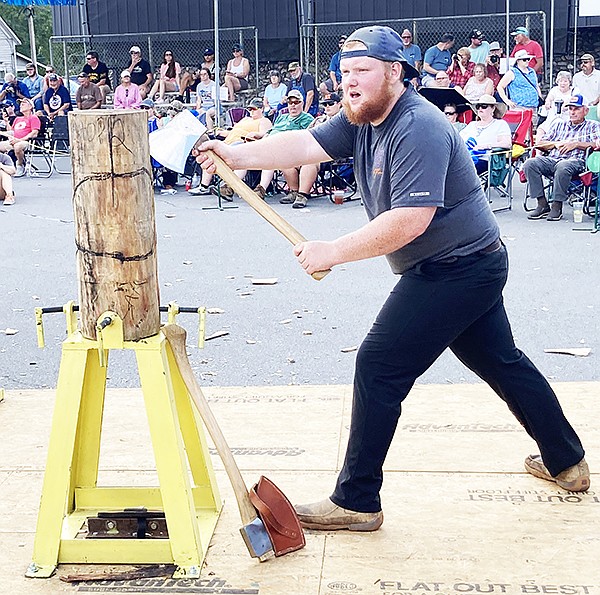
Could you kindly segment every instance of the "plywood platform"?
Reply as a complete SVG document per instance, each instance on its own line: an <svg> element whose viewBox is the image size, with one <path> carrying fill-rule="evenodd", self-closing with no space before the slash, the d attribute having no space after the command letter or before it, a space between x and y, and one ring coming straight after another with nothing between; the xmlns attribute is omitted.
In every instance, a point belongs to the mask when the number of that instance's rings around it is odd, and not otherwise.
<svg viewBox="0 0 600 595"><path fill-rule="evenodd" d="M158 578L129 581L69 584L60 581L60 575L108 570L100 566L61 566L51 579L26 579L23 575L31 558L54 396L52 391L7 391L0 405L0 553L0 593L15 595L68 592L249 594L264 595L454 595L464 593L584 595L600 595L600 477L593 473L591 491L586 494L569 493L523 472L523 459L536 448L499 399L484 385L422 385L415 387L406 404L388 460L382 494L385 522L380 531L369 534L307 532L307 546L302 551L260 564L250 558L238 531L241 521L220 459L213 457L219 485L226 502L200 579L181 581ZM248 484L264 473L274 480L293 502L309 502L329 495L345 451L351 407L350 386L288 386L280 387L211 388L205 391ZM136 390L107 390L100 478L101 485L157 485L141 393ZM559 383L554 385L565 411L582 438L592 473L600 468L600 383Z"/></svg>

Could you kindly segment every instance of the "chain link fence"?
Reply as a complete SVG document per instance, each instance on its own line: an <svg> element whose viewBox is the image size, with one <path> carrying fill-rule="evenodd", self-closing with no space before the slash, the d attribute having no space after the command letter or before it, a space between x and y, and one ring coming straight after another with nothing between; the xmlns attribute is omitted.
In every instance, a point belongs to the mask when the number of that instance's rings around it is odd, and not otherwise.
<svg viewBox="0 0 600 595"><path fill-rule="evenodd" d="M82 70L87 52L92 51L98 52L100 60L108 66L113 89L119 84L120 72L128 66L130 61L129 49L135 45L141 48L143 58L147 60L155 72L159 68L166 50L171 50L182 68L195 69L203 62L203 53L206 48L214 48L214 29L169 32L82 36L54 36L50 38L50 60L55 69L67 78L75 76ZM258 29L253 27L219 29L219 65L223 75L228 61L233 57L232 52L234 44L241 44L244 49L244 56L250 61L251 69L249 80L250 87L255 86L259 63L258 44Z"/></svg>
<svg viewBox="0 0 600 595"><path fill-rule="evenodd" d="M348 35L358 28L374 24L389 26L400 33L406 28L413 33L413 43L419 46L423 55L428 48L436 44L445 32L455 35L454 51L461 47L470 45L469 33L474 29L480 29L488 42L497 41L508 55L512 47L506 48L506 13L489 14L467 15L433 18L429 17L404 20L323 23L300 26L300 41L301 59L304 69L315 72L317 83L329 77L329 67L331 56L339 50L338 43L340 35ZM531 39L538 41L547 55L546 13L539 12L521 12L511 13L509 17L509 33L519 26L526 26L529 30ZM544 80L548 80L548 61L544 60Z"/></svg>

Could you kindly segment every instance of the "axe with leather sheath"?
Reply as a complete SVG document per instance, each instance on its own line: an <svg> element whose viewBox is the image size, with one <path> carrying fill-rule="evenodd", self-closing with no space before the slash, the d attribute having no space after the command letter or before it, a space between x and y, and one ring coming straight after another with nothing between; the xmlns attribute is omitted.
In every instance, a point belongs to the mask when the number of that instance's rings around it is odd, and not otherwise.
<svg viewBox="0 0 600 595"><path fill-rule="evenodd" d="M168 342L187 390L199 413L222 461L234 491L243 525L240 531L251 556L263 561L272 550L277 557L299 549L305 546L304 535L294 508L286 497L271 481L264 477L248 492L240 471L217 422L199 385L189 362L186 350L186 330L174 324L169 324L162 327L162 331Z"/></svg>
<svg viewBox="0 0 600 595"><path fill-rule="evenodd" d="M217 154L210 150L206 152L213 161L216 167L217 174L246 202L269 223L273 226L290 242L295 245L306 240L291 224L247 186ZM320 280L332 271L329 270L313 272L311 276L316 280Z"/></svg>

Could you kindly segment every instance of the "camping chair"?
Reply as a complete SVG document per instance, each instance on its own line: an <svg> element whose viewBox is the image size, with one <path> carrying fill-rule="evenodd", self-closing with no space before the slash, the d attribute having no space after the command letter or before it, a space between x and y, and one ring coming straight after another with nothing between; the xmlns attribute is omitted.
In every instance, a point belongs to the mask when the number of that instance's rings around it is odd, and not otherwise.
<svg viewBox="0 0 600 595"><path fill-rule="evenodd" d="M512 192L512 180L514 171L512 167L512 149L495 148L486 153L488 167L479 177L489 203L493 203L492 196L492 190L498 196L506 200L500 207L492 207L492 211L497 212L505 210L511 210L513 197Z"/></svg>
<svg viewBox="0 0 600 595"><path fill-rule="evenodd" d="M356 196L357 187L354 174L353 161L352 157L323 163L320 168L316 184L322 189L322 195L328 196L331 201L334 202L334 190L344 190L344 202L354 200L360 197Z"/></svg>
<svg viewBox="0 0 600 595"><path fill-rule="evenodd" d="M593 151L588 157L586 163L588 171L591 175L588 189L588 193L583 208L585 214L594 218L594 224L592 230L593 233L600 231L600 212L599 201L600 167L600 151Z"/></svg>
<svg viewBox="0 0 600 595"><path fill-rule="evenodd" d="M60 174L71 174L70 150L68 120L68 115L56 117L52 129L52 135L50 141L50 145L52 164L55 171Z"/></svg>
<svg viewBox="0 0 600 595"><path fill-rule="evenodd" d="M41 126L37 136L29 141L29 145L25 152L25 174L30 177L42 177L46 178L51 176L53 172L53 165L51 156L50 141L50 134L48 126L48 118L44 116L40 116Z"/></svg>
<svg viewBox="0 0 600 595"><path fill-rule="evenodd" d="M231 128L245 117L247 117L251 114L249 112L246 108L240 107L233 107L228 109L225 115L225 128Z"/></svg>

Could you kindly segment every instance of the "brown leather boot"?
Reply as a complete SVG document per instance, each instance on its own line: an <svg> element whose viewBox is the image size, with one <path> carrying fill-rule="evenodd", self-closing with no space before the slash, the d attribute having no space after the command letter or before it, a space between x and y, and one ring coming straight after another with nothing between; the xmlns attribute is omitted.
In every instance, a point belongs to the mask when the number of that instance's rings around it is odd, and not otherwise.
<svg viewBox="0 0 600 595"><path fill-rule="evenodd" d="M550 211L550 207L545 197L537 198L537 207L528 215L528 219L532 220L541 219L546 217Z"/></svg>

